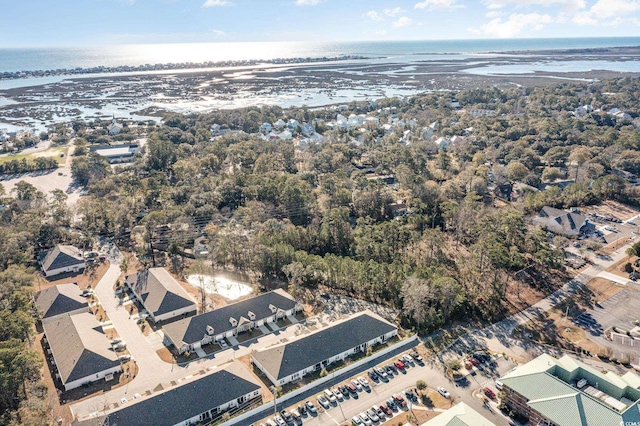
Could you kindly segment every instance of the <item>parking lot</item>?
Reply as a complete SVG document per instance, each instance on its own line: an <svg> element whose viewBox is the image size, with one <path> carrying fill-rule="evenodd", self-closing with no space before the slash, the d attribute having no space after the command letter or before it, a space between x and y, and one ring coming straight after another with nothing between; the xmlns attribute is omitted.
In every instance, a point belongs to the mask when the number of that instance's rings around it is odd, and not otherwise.
<svg viewBox="0 0 640 426"><path fill-rule="evenodd" d="M472 375L456 382L446 377L439 364L429 360L422 362L404 362L406 368L393 371L385 370L389 378L373 380L369 374L374 365L367 366L367 370L349 376L336 378L327 389L331 391L335 390L342 395L342 399L336 397L334 402L326 398L325 409L317 398L325 395L323 389L317 389L311 394L296 399L285 408L289 412L309 401L316 407L317 413L308 412L302 416L299 422L284 422L288 424L301 424L315 426L335 424L340 425L351 424L353 418L369 410L374 406L379 408L386 407L388 399L400 395L405 402L406 406L395 405L389 416L385 414L378 419L373 418L372 424L381 424L393 418L404 423L407 419L407 414L415 415L421 411L432 417L463 400L497 425L510 425L510 421L497 411L498 402L496 398L485 405L485 388L489 388L497 396L498 390L495 385L496 378L517 366L514 362L500 356L492 359L491 363L484 363L474 370ZM359 377L366 379L369 383L369 387L363 386L355 393L349 392L345 395L338 390ZM430 389L421 392L432 397L422 400L415 388L417 380L423 380ZM263 425L277 424L272 410L269 417L261 419L252 419L255 425ZM401 354L397 354L376 365L382 368L399 359ZM450 396L446 399L435 391L439 388L444 388ZM405 391L417 397L411 401ZM279 412L284 407L278 406Z"/></svg>

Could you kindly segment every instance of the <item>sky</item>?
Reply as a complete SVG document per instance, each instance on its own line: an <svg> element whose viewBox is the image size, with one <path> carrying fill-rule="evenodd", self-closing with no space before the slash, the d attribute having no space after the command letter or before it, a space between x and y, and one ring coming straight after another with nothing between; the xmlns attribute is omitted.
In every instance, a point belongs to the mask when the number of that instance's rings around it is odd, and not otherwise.
<svg viewBox="0 0 640 426"><path fill-rule="evenodd" d="M294 41L332 42L337 41L424 40L516 38L595 37L640 36L640 0L350 0L45 0L0 0L1 19L0 24L0 47L90 46L127 43L152 43Z"/></svg>

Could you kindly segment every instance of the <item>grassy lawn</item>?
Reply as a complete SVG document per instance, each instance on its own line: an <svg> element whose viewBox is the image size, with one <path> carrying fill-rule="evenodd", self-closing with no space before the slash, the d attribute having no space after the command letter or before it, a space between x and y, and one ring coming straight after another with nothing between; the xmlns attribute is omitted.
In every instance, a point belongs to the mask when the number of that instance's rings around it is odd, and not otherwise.
<svg viewBox="0 0 640 426"><path fill-rule="evenodd" d="M65 163L68 147L66 146L59 146L57 147L51 147L46 150L35 153L23 154L19 153L15 154L4 155L0 156L0 163L8 162L14 160L20 160L24 158L28 161L32 161L38 157L56 157L59 165L63 165ZM65 158L60 156L61 152L65 154Z"/></svg>

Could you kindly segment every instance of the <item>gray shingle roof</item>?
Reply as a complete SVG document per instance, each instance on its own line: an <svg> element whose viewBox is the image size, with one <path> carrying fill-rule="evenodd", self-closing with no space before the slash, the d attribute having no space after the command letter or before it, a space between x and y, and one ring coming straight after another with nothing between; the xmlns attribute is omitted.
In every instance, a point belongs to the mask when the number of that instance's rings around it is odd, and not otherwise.
<svg viewBox="0 0 640 426"><path fill-rule="evenodd" d="M60 284L38 292L34 297L37 308L43 319L58 315L67 313L87 311L88 307L87 299L81 296L80 288L74 284Z"/></svg>
<svg viewBox="0 0 640 426"><path fill-rule="evenodd" d="M77 426L101 425L118 426L137 426L141 425L168 426L174 425L245 395L253 392L261 387L246 369L237 363L233 364L226 368L180 386L172 388L160 394L142 400L138 402L129 403L120 410L108 413L108 424L105 416L97 420L91 420L76 423Z"/></svg>
<svg viewBox="0 0 640 426"><path fill-rule="evenodd" d="M273 316L270 306L274 306L279 309L290 310L294 308L297 303L294 298L282 290L276 290L204 313L168 324L163 327L164 334L169 336L175 345L192 344L201 340L206 334L207 325L213 327L215 335L234 329L230 322L231 317L240 323L242 317L247 318L249 312L255 313L256 321Z"/></svg>
<svg viewBox="0 0 640 426"><path fill-rule="evenodd" d="M273 377L279 380L330 358L397 329L397 327L368 311L363 311L340 323L320 330L299 339L278 346L253 353L252 357Z"/></svg>
<svg viewBox="0 0 640 426"><path fill-rule="evenodd" d="M107 370L120 364L117 354L112 350L109 342L97 320L93 314L87 312L70 315L60 315L43 320L43 327L61 378L64 383L70 382L79 379Z"/></svg>
<svg viewBox="0 0 640 426"><path fill-rule="evenodd" d="M145 308L155 316L161 315L190 306L195 310L196 305L184 288L163 268L157 267L141 271L126 277L126 282L135 292L141 298Z"/></svg>
<svg viewBox="0 0 640 426"><path fill-rule="evenodd" d="M540 217L547 219L544 223L548 230L555 233L570 236L574 236L578 235L583 227L588 224L586 216L574 212L570 212L546 206L540 211Z"/></svg>
<svg viewBox="0 0 640 426"><path fill-rule="evenodd" d="M44 271L48 271L68 267L74 265L82 264L84 268L84 260L81 251L74 246L66 245L58 245L48 251L42 263L42 267Z"/></svg>

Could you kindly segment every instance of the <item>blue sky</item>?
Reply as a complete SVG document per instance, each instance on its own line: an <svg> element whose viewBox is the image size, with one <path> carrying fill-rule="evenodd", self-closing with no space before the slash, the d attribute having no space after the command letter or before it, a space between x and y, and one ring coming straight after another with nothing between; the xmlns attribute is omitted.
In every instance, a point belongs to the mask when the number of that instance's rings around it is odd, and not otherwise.
<svg viewBox="0 0 640 426"><path fill-rule="evenodd" d="M3 12L0 24L0 47L57 46L80 46L125 43L272 41L325 41L410 40L513 38L640 36L640 0L381 0L59 0L0 0L0 8Z"/></svg>

